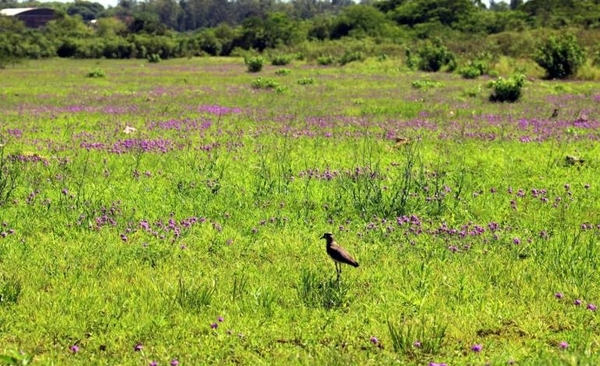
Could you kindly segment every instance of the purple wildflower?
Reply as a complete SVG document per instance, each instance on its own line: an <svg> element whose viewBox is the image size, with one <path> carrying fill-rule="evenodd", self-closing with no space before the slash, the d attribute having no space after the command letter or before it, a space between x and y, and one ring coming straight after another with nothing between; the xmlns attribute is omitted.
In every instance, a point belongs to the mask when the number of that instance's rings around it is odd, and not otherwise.
<svg viewBox="0 0 600 366"><path fill-rule="evenodd" d="M374 344L375 345L379 344L379 341L377 337L373 336L370 338L370 342Z"/></svg>
<svg viewBox="0 0 600 366"><path fill-rule="evenodd" d="M472 351L475 352L480 352L482 350L483 346L480 344L474 344L471 348Z"/></svg>
<svg viewBox="0 0 600 366"><path fill-rule="evenodd" d="M74 354L78 352L79 352L79 347L77 345L73 345L70 347L70 351Z"/></svg>
<svg viewBox="0 0 600 366"><path fill-rule="evenodd" d="M223 322L224 320L225 319L221 316L219 316L217 320L219 321L217 322Z"/></svg>
<svg viewBox="0 0 600 366"><path fill-rule="evenodd" d="M561 343L560 341L559 347L562 349L566 349L570 346L569 345L567 342L563 341Z"/></svg>
<svg viewBox="0 0 600 366"><path fill-rule="evenodd" d="M216 323L212 323L211 326L212 329L216 329L218 326L218 324Z"/></svg>
<svg viewBox="0 0 600 366"><path fill-rule="evenodd" d="M173 359L170 363L171 366L177 366L179 365L179 361L177 359Z"/></svg>
<svg viewBox="0 0 600 366"><path fill-rule="evenodd" d="M513 241L513 242L515 245L519 245L521 242L522 241L518 238L514 238Z"/></svg>
<svg viewBox="0 0 600 366"><path fill-rule="evenodd" d="M413 344L414 347L419 348L422 346L421 342L417 340L417 342L416 340Z"/></svg>
<svg viewBox="0 0 600 366"><path fill-rule="evenodd" d="M158 362L156 361L151 361L149 364L149 366L158 366Z"/></svg>
<svg viewBox="0 0 600 366"><path fill-rule="evenodd" d="M559 299L563 298L563 294L560 292L556 292L554 296L555 296L555 298Z"/></svg>
<svg viewBox="0 0 600 366"><path fill-rule="evenodd" d="M134 347L134 351L137 352L141 351L143 349L143 345L140 343L136 344Z"/></svg>
<svg viewBox="0 0 600 366"><path fill-rule="evenodd" d="M589 303L586 308L587 309L592 311L596 311L597 310L597 306L591 303Z"/></svg>
<svg viewBox="0 0 600 366"><path fill-rule="evenodd" d="M580 306L582 302L580 299L576 299L575 301L574 299L574 305L576 306Z"/></svg>

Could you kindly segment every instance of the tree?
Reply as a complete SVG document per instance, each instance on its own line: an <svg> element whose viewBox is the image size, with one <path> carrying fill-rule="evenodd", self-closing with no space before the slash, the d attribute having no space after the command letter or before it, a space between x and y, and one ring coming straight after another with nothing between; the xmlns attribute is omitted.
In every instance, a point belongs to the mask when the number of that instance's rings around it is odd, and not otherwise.
<svg viewBox="0 0 600 366"><path fill-rule="evenodd" d="M67 14L71 16L80 15L84 21L89 21L97 18L99 14L105 10L104 6L99 3L80 0L78 0L73 3L69 4L67 10Z"/></svg>
<svg viewBox="0 0 600 366"><path fill-rule="evenodd" d="M411 1L406 1L392 12L393 19L398 23L404 25L414 26L421 23L434 23L438 22L445 26L451 26L461 21L464 21L472 16L479 9L469 0L413 0Z"/></svg>
<svg viewBox="0 0 600 366"><path fill-rule="evenodd" d="M127 32L127 28L125 24L120 20L116 18L102 18L98 19L96 27L98 36L105 38L110 38L120 36L125 36Z"/></svg>
<svg viewBox="0 0 600 366"><path fill-rule="evenodd" d="M511 0L510 2L510 6L509 6L511 10L515 10L519 8L525 2L522 0Z"/></svg>
<svg viewBox="0 0 600 366"><path fill-rule="evenodd" d="M388 21L385 15L373 7L362 5L353 5L343 9L341 14L334 25L331 34L331 38L336 39L346 36L351 35L359 37L370 36L382 36L385 32L385 27Z"/></svg>
<svg viewBox="0 0 600 366"><path fill-rule="evenodd" d="M182 10L178 3L174 0L155 0L150 3L155 13L157 13L159 21L160 22L170 28L180 30L178 22L179 21Z"/></svg>

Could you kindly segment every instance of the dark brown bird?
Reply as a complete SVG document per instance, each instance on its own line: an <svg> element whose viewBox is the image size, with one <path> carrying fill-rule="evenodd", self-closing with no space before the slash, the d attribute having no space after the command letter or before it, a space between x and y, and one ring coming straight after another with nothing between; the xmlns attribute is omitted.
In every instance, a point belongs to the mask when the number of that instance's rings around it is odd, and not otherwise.
<svg viewBox="0 0 600 366"><path fill-rule="evenodd" d="M395 144L397 146L399 146L404 145L409 143L410 141L409 139L405 137L399 136L394 138Z"/></svg>
<svg viewBox="0 0 600 366"><path fill-rule="evenodd" d="M335 241L332 233L327 233L322 234L324 235L320 238L326 240L326 250L331 259L335 262L337 278L339 279L341 274L341 265L346 264L350 265L354 267L359 267L358 263L345 249L338 245Z"/></svg>
<svg viewBox="0 0 600 366"><path fill-rule="evenodd" d="M559 114L559 109L557 108L555 108L550 118L557 118Z"/></svg>

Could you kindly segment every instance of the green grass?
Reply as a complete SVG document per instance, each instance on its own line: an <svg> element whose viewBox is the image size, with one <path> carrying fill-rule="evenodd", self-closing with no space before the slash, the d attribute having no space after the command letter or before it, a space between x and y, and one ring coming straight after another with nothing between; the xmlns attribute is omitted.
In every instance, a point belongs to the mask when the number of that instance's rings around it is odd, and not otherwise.
<svg viewBox="0 0 600 366"><path fill-rule="evenodd" d="M489 103L485 80L463 80L459 75L399 72L392 59L325 68L297 63L289 67L294 77L276 77L283 93L251 87L258 75L247 73L242 59L165 60L158 64L136 61L49 60L27 62L1 71L0 103L2 148L0 166L0 354L3 362L16 364L33 358L34 364L168 364L175 358L182 364L391 364L426 365L432 362L452 364L597 364L600 338L597 313L585 307L600 303L598 265L599 208L597 84L528 80L519 103ZM339 283L320 236L330 230L361 265L356 269L346 266ZM278 69L266 64L259 77L275 78ZM106 72L103 78L86 78L86 72L97 68ZM580 156L584 164L568 165L566 155ZM430 81L436 88L412 88L420 80ZM410 143L396 146L393 137L409 138ZM549 119L555 107L561 110L557 119ZM126 126L137 128L131 135L123 132ZM480 352L470 350L476 344L483 346ZM315 80L301 86L297 80Z"/></svg>

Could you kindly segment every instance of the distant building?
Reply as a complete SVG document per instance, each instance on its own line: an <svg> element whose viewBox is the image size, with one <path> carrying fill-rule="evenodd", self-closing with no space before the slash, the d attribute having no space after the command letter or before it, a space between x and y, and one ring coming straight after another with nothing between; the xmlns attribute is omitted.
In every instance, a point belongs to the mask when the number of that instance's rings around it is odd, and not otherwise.
<svg viewBox="0 0 600 366"><path fill-rule="evenodd" d="M43 26L51 20L55 19L55 10L48 8L7 8L0 10L0 15L16 17L18 19L24 22L26 27L33 28L38 28Z"/></svg>

